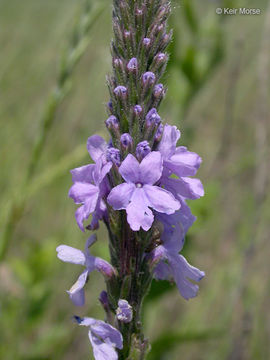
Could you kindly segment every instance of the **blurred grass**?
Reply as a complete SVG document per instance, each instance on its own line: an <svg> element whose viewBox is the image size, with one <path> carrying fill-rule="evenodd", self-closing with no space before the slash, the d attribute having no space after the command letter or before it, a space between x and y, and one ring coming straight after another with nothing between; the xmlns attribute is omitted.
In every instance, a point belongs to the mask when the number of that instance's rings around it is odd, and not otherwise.
<svg viewBox="0 0 270 360"><path fill-rule="evenodd" d="M233 16L220 19L214 12L220 1L175 1L173 3L174 12L170 22L174 29L171 61L164 80L170 89L161 109L164 119L179 126L182 132L182 143L201 154L204 161L199 174L206 188L206 197L190 204L198 219L187 238L185 253L191 263L206 271L206 277L201 284L199 297L187 303L180 298L174 286L156 283L148 297L144 313L145 330L153 344L153 352L149 358L168 360L269 359L270 318L269 313L269 234L270 212L269 182L265 182L259 207L254 183L259 175L257 149L263 146L264 165L269 176L269 54L262 39L265 35L268 0L258 0L255 5L263 10L261 16ZM88 287L86 309L73 308L64 290L70 287L81 269L61 263L55 257L55 248L60 242L82 248L85 237L78 229L74 220L74 206L66 195L71 182L68 169L89 162L85 144L88 136L94 132L104 133L105 105L108 98L104 75L110 71L109 45L111 36L110 5L91 29L89 45L73 74L73 86L59 107L37 166L26 195L21 189L40 129L40 118L47 98L57 79L61 55L66 48L75 17L79 14L84 1L1 0L0 5L0 45L3 53L0 58L1 186L1 233L11 199L18 196L26 197L24 216L17 222L7 256L0 266L0 360L35 360L89 358L89 346L86 332L71 323L73 312L102 318L103 314L96 299L103 286L98 274L92 274ZM106 233L102 227L94 252L107 257ZM264 116L263 129L267 136L267 142L260 145L255 135L258 130L258 123ZM238 0L237 6L255 7L254 1ZM262 55L265 68L265 85L259 75ZM232 92L232 99L228 118L228 98ZM155 296L162 289L162 297ZM220 152L221 144L227 151Z"/></svg>

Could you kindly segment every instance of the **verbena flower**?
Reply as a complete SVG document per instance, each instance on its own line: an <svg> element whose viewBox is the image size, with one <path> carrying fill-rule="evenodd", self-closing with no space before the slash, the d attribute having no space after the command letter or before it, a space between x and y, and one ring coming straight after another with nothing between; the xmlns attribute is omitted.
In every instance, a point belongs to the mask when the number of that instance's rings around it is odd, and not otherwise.
<svg viewBox="0 0 270 360"><path fill-rule="evenodd" d="M79 325L89 327L88 335L93 349L94 356L96 360L118 360L118 355L115 349L123 349L123 341L122 334L116 329L107 323L103 322L103 321L88 317L81 318L75 315L75 319Z"/></svg>
<svg viewBox="0 0 270 360"><path fill-rule="evenodd" d="M77 223L81 230L84 231L84 227L83 223L92 213L93 215L91 225L92 230L98 228L98 221L106 215L106 206L102 198L108 191L108 184L105 178L112 166L112 162L107 162L106 153L108 146L104 139L99 136L95 135L88 139L87 146L88 151L93 160L96 161L96 164L87 165L71 170L73 184L69 191L69 196L73 199L76 204L81 204L82 206L77 209L75 215Z"/></svg>
<svg viewBox="0 0 270 360"><path fill-rule="evenodd" d="M163 232L160 240L162 244L154 249L151 254L153 266L155 266L154 273L156 278L162 280L173 278L181 295L187 300L190 298L195 297L198 291L199 287L188 280L200 281L204 277L205 273L190 265L183 256L179 254L183 247L185 234L196 219L191 213L189 208L186 204L184 200L182 200L181 209L177 211L172 215L158 214L157 218L163 225Z"/></svg>
<svg viewBox="0 0 270 360"><path fill-rule="evenodd" d="M66 262L84 266L86 268L81 274L76 282L71 288L68 292L69 295L74 304L78 306L83 306L85 301L84 287L86 283L87 279L89 275L92 271L97 270L103 274L107 278L111 278L114 274L114 270L112 266L106 261L98 257L92 256L89 251L89 247L93 245L96 240L96 236L92 235L86 242L84 251L79 250L75 248L65 245L61 245L56 248L58 258L63 261Z"/></svg>
<svg viewBox="0 0 270 360"><path fill-rule="evenodd" d="M171 214L181 207L179 203L171 193L162 188L154 185L160 179L162 172L162 158L160 152L151 152L139 163L138 161L133 155L129 154L122 163L118 171L126 182L113 188L107 198L109 204L116 210L125 209L127 213L127 220L132 230L137 231L142 227L145 231L149 230L153 222L154 217L150 207L159 212Z"/></svg>

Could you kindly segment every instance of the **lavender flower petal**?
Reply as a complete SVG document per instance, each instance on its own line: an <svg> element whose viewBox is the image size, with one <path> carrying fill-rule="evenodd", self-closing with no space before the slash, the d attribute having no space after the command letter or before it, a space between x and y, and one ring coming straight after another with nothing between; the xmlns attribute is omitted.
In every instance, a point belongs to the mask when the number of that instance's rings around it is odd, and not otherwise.
<svg viewBox="0 0 270 360"><path fill-rule="evenodd" d="M79 182L75 182L70 189L68 195L73 199L76 204L84 203L86 199L90 199L93 204L93 210L95 208L98 196L99 189L94 185L89 183Z"/></svg>
<svg viewBox="0 0 270 360"><path fill-rule="evenodd" d="M118 210L125 209L128 205L133 193L134 192L136 188L134 184L130 183L124 183L119 185L112 189L107 199L108 203L116 210Z"/></svg>
<svg viewBox="0 0 270 360"><path fill-rule="evenodd" d="M107 148L107 144L106 142L101 136L97 135L92 135L94 136L89 137L87 143L87 149L91 157L95 162L104 154L105 154Z"/></svg>
<svg viewBox="0 0 270 360"><path fill-rule="evenodd" d="M76 264L81 265L85 265L86 260L85 255L82 251L72 247L65 245L61 245L56 248L57 254L57 256L61 261Z"/></svg>
<svg viewBox="0 0 270 360"><path fill-rule="evenodd" d="M139 167L140 169L140 177L139 181L140 181L144 184L149 184L151 185L155 183L160 179L162 172L163 167L162 164L162 158L160 153L158 152L151 152L142 160Z"/></svg>
<svg viewBox="0 0 270 360"><path fill-rule="evenodd" d="M70 171L72 175L72 180L74 183L77 182L82 182L89 183L93 181L93 173L95 166L94 164L89 164L91 165L87 165L73 169Z"/></svg>
<svg viewBox="0 0 270 360"><path fill-rule="evenodd" d="M88 275L89 271L87 270L85 270L79 277L77 281L76 282L67 293L69 294L70 298L74 304L74 305L79 306L83 306L85 302L85 299L84 286L87 280Z"/></svg>
<svg viewBox="0 0 270 360"><path fill-rule="evenodd" d="M89 331L88 334L91 344L93 348L93 352L95 360L109 360L107 359L113 360L117 360L118 356L116 351L111 345L107 344L98 338L93 332Z"/></svg>
<svg viewBox="0 0 270 360"><path fill-rule="evenodd" d="M91 344L92 344L95 360L117 360L118 356L115 348L122 349L123 347L123 339L121 333L116 329L110 325L102 321L91 318L81 318L75 315L75 318L79 325L84 326L89 326L89 331L88 333Z"/></svg>
<svg viewBox="0 0 270 360"><path fill-rule="evenodd" d="M119 169L119 171L122 176L126 182L131 182L135 183L139 181L139 176L140 170L139 163L133 155L129 154L127 156L122 163Z"/></svg>
<svg viewBox="0 0 270 360"><path fill-rule="evenodd" d="M180 208L180 203L174 197L170 192L157 186L153 186L145 185L144 187L144 191L149 201L151 207L157 211L160 212L168 214L172 214L177 210Z"/></svg>
<svg viewBox="0 0 270 360"><path fill-rule="evenodd" d="M148 200L145 195L143 188L136 188L132 195L131 200L129 204L126 209L127 215L127 219L130 226L133 231L137 231L141 228L146 231L149 230L153 222L154 218L152 211L147 207L150 205Z"/></svg>
<svg viewBox="0 0 270 360"><path fill-rule="evenodd" d="M179 140L180 136L180 131L178 130L176 126L171 126L167 124L164 127L163 135L158 147L158 149L161 153L164 159L167 159L174 154L176 147L177 141Z"/></svg>

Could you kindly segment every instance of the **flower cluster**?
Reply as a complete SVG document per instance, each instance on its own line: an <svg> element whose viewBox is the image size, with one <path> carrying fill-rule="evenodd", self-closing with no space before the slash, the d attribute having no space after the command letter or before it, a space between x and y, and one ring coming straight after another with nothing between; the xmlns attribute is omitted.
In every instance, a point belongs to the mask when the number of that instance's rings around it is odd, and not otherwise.
<svg viewBox="0 0 270 360"><path fill-rule="evenodd" d="M181 133L176 127L163 122L158 111L159 105L165 94L165 87L159 82L168 61L168 54L164 51L171 38L171 34L166 32L166 23L170 10L169 2L165 0L126 1L120 0L114 2L113 25L115 40L112 44L113 66L114 74L107 79L111 98L107 106L109 114L105 124L111 137L108 142L98 135L91 136L87 142L87 149L93 163L71 170L73 184L68 194L79 206L75 214L76 220L80 230L96 231L102 220L108 229L111 263L90 254L89 248L96 240L96 234L89 237L83 251L61 244L57 249L59 259L65 262L81 265L85 268L68 293L75 305L82 306L85 300L84 287L92 270L98 270L104 277L107 289L100 294L100 301L106 313L106 322L89 318L76 318L78 323L89 327L89 336L96 359L117 359L120 353L122 359L127 358L130 352L132 335L136 336L142 353L146 345L138 325L140 321L140 307L153 278L174 280L181 295L187 300L197 295L198 286L189 280L198 281L204 277L204 272L190 265L184 257L178 253L182 250L186 232L195 220L185 200L194 200L204 195L203 187L199 179L194 177L201 164L201 158L195 153L188 151L186 147L177 145Z"/></svg>

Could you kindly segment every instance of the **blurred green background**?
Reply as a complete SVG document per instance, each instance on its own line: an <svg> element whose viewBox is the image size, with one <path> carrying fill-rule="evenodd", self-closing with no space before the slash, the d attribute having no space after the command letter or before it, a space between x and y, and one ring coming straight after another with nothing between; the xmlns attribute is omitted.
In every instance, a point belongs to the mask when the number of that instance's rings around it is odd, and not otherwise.
<svg viewBox="0 0 270 360"><path fill-rule="evenodd" d="M149 360L213 360L270 359L270 317L269 312L270 278L269 251L270 205L269 186L270 162L269 149L270 15L270 2L266 0L237 0L233 1L197 0L174 0L170 25L174 30L174 40L170 48L171 58L164 80L169 89L160 111L166 121L179 127L182 133L181 144L200 154L203 160L199 175L205 186L205 197L189 204L198 219L188 234L184 251L190 262L206 272L206 278L201 282L199 297L188 302L180 297L175 286L162 282L154 283L145 303L144 316L145 331L153 347ZM57 261L55 247L63 243L82 249L86 236L78 228L74 219L75 206L67 196L71 181L69 169L86 164L89 160L85 145L88 136L94 133L105 135L105 104L109 99L104 77L111 69L109 46L111 37L111 1L90 0L90 7L85 6L83 0L0 0L0 124L1 187L0 223L0 360L27 360L88 359L92 357L86 331L73 324L71 318L74 313L104 318L97 299L104 285L100 275L93 272L87 287L87 305L82 309L74 308L65 292L73 283L80 271L78 267ZM216 7L260 7L261 16L216 15ZM99 240L93 250L95 254L108 258L106 232L102 227L98 234Z"/></svg>

